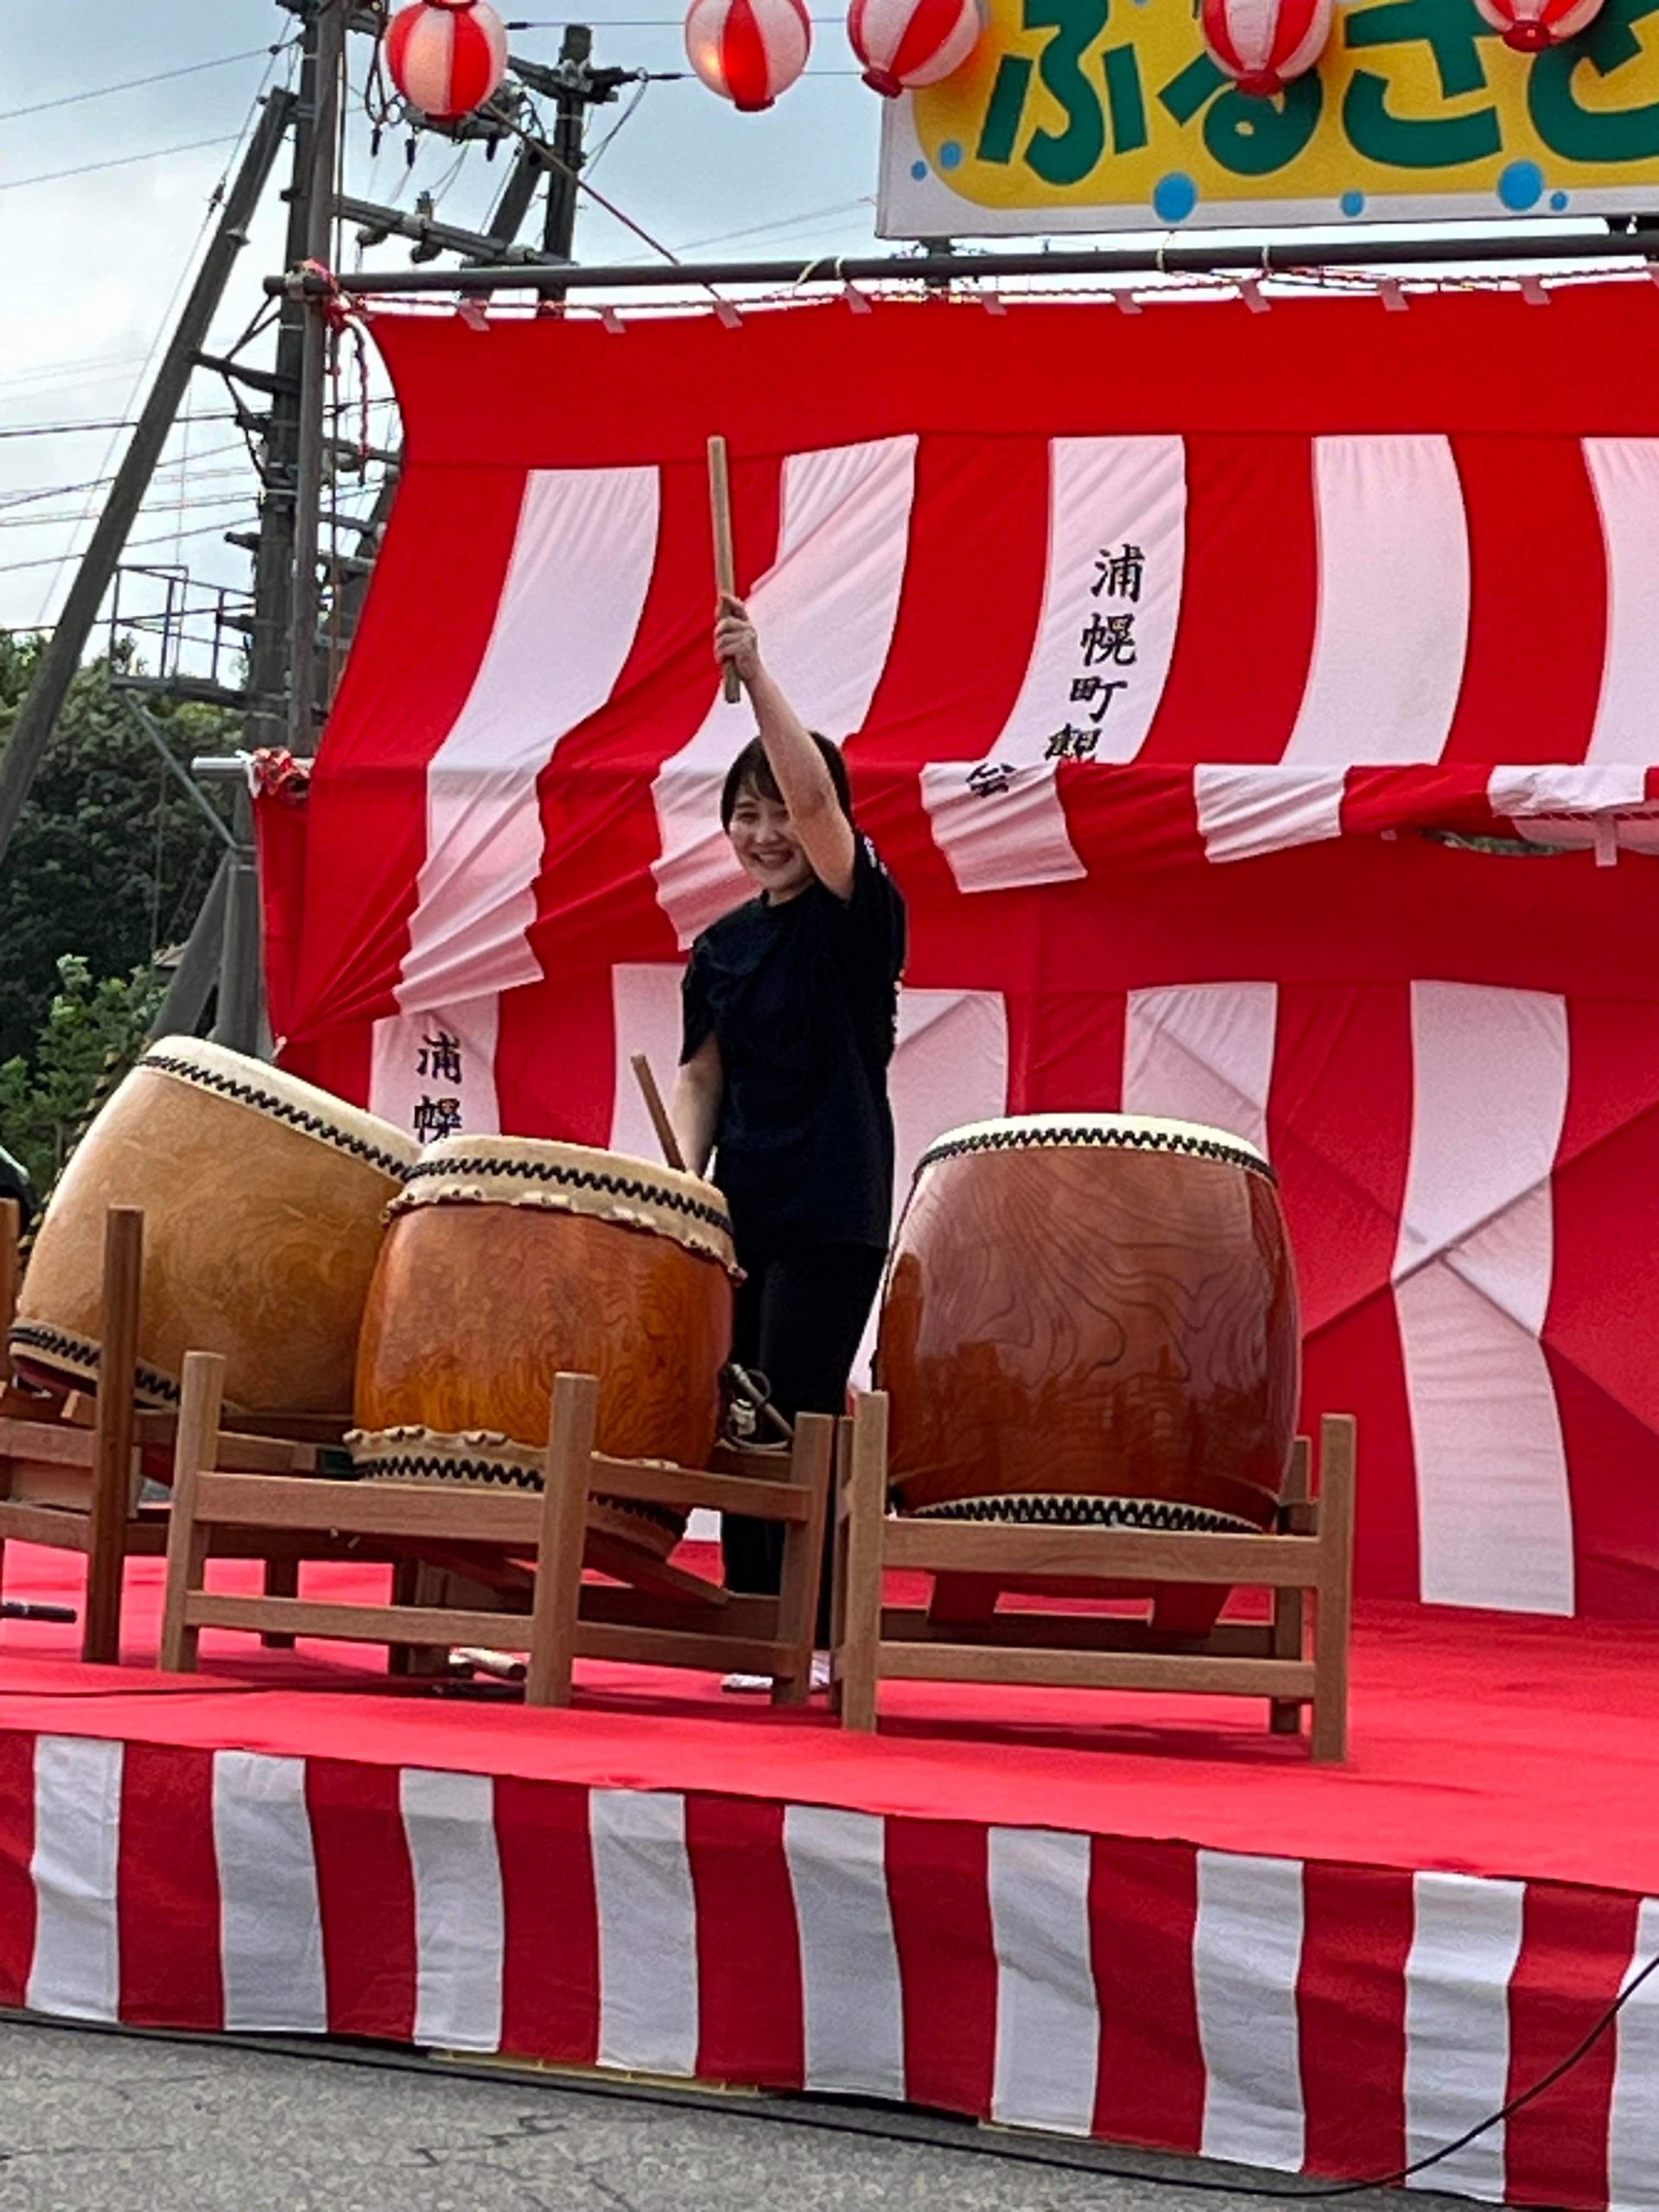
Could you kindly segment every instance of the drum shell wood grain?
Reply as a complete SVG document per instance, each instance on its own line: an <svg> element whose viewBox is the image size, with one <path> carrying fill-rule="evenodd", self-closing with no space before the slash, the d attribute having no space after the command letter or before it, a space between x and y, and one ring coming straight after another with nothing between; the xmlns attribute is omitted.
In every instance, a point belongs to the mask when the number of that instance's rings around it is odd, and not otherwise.
<svg viewBox="0 0 1659 2212"><path fill-rule="evenodd" d="M906 1510L1008 1495L1136 1497L1198 1508L1266 1528L1283 1484L1300 1389L1300 1319L1294 1271L1275 1185L1264 1173L1228 1162L1152 1150L1035 1146L968 1152L934 1162L924 1173L901 1223L880 1315L877 1371L892 1400L892 1477Z"/></svg>
<svg viewBox="0 0 1659 2212"><path fill-rule="evenodd" d="M99 1342L105 1211L112 1204L142 1208L145 1219L139 1361L176 1389L187 1350L225 1356L226 1402L251 1413L349 1414L359 1328L385 1229L385 1208L402 1188L402 1179L354 1154L232 1098L140 1064L104 1108L69 1163L37 1233L19 1300L17 1320ZM21 1346L16 1363L29 1373L67 1386L86 1382L76 1365Z"/></svg>
<svg viewBox="0 0 1659 2212"><path fill-rule="evenodd" d="M414 1206L392 1221L369 1297L358 1367L356 1419L365 1431L415 1425L438 1432L496 1431L534 1447L545 1444L553 1377L561 1370L593 1373L600 1379L597 1448L615 1457L664 1459L690 1467L705 1466L718 1429L721 1372L730 1352L733 1287L723 1266L664 1236L587 1215L533 1206L455 1202Z"/></svg>

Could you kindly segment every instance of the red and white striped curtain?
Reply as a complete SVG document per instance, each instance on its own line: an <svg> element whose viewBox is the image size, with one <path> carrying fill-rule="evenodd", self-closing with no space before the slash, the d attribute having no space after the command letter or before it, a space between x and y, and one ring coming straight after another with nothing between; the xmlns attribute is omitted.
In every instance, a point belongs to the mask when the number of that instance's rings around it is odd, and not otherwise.
<svg viewBox="0 0 1659 2212"><path fill-rule="evenodd" d="M653 1149L625 1065L632 1050L672 1065L682 948L742 889L717 826L718 781L751 724L721 698L707 644L713 589L703 443L718 429L732 444L738 563L772 664L811 722L845 746L861 814L911 900L913 942L893 1080L902 1169L943 1126L1002 1111L1116 1108L1205 1120L1265 1141L1281 1173L1308 1313L1308 1412L1351 1407L1362 1417L1361 1586L1443 1605L1659 1615L1659 299L1647 283L1606 282L1528 302L1510 292L1425 295L1395 315L1374 298L1115 308L929 302L599 324L385 314L373 323L404 404L410 461L362 628L317 765L302 840L268 841L272 1008L289 1064L427 1135L459 1126Z"/></svg>

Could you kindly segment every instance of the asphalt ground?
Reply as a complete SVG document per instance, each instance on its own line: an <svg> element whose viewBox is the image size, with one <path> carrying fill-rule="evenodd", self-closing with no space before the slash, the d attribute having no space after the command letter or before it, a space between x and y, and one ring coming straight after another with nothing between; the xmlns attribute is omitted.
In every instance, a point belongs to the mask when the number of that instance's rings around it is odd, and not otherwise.
<svg viewBox="0 0 1659 2212"><path fill-rule="evenodd" d="M1291 2179L1051 2139L1007 2135L948 2119L848 2104L734 2096L714 2099L574 2088L553 2075L458 2074L407 2053L142 2037L13 2020L0 2024L0 2207L6 2212L733 2212L775 2206L786 2212L1262 2212L1302 2186ZM1397 2193L1370 2191L1335 2200L1362 2212L1399 2212ZM1420 2212L1460 2202L1413 2191ZM1078 2162L1075 2171L1038 2163L1044 2158Z"/></svg>

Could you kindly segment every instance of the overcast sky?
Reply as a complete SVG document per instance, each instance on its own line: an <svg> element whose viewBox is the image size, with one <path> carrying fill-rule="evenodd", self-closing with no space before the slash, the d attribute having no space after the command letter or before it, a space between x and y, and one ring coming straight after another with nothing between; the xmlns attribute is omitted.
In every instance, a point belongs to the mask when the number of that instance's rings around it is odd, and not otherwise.
<svg viewBox="0 0 1659 2212"><path fill-rule="evenodd" d="M201 241L207 203L272 63L265 48L294 37L296 20L273 0L75 0L40 9L13 3L0 10L0 628L51 620L70 579L66 557L86 541L77 519L101 495L75 487L106 475L124 442L121 433L3 435L38 426L129 417ZM838 19L819 22L810 73L768 115L741 118L692 79L651 85L594 174L596 185L675 251L716 240L737 251L868 250L872 245L880 102L859 84ZM134 532L133 561L187 564L199 575L239 585L247 564L217 533L251 520L252 479L238 467L232 425L197 419L175 439L155 500ZM411 178L396 140L371 164L360 103L353 102L349 188L379 200L443 185L440 213L463 225L480 220L505 171L474 150L452 181L455 149L428 138ZM677 0L608 0L594 13L596 60L653 69L684 68ZM272 195L239 266L216 339L227 343L258 308L260 278L280 265L281 212ZM524 0L510 12L516 51L551 61L560 43L558 0ZM578 252L587 260L645 257L639 242L589 201L579 219ZM222 412L223 387L200 375L192 390L194 416ZM159 73L224 63L90 99L80 96ZM406 266L406 247L378 248L376 264ZM622 110L601 111L589 143L595 144ZM369 42L355 39L354 79L360 84Z"/></svg>

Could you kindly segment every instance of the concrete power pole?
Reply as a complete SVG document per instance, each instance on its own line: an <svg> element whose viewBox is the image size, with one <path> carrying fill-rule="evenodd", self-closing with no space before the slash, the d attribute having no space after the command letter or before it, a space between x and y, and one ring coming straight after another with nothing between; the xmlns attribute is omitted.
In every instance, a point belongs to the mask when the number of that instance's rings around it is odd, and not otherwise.
<svg viewBox="0 0 1659 2212"><path fill-rule="evenodd" d="M328 332L321 309L314 304L303 311L296 494L289 682L289 746L296 753L310 753L315 739L321 596L318 576L319 530L325 462L325 402ZM315 83L306 194L306 261L327 264L334 230L341 75L349 20L350 0L317 0L306 28L314 54Z"/></svg>
<svg viewBox="0 0 1659 2212"><path fill-rule="evenodd" d="M284 300L280 305L273 381L264 449L264 485L254 566L251 636L247 674L247 733L251 748L285 745L289 733L289 663L302 363L308 310L303 302ZM310 234L308 186L317 109L317 23L315 12L305 20L289 185L284 195L289 206L284 265L296 267L308 255Z"/></svg>
<svg viewBox="0 0 1659 2212"><path fill-rule="evenodd" d="M544 226L546 252L562 259L572 259L580 173L586 159L584 142L588 111L592 106L613 101L631 72L592 67L593 30L587 24L574 22L565 25L557 63L551 75L556 110Z"/></svg>
<svg viewBox="0 0 1659 2212"><path fill-rule="evenodd" d="M543 254L560 262L573 260L579 194L578 177L586 158L584 140L589 109L614 101L622 85L636 79L638 73L612 67L595 68L590 64L594 35L589 25L575 22L565 25L557 63L552 68L515 59L514 68L524 81L555 102L556 124L550 143L527 137L521 145L515 166L483 232L475 238L452 230L446 243L469 259L508 257L489 249L511 247L527 213L537 183L545 175L548 192L543 220ZM370 581L366 569L360 569L346 582L341 593L342 633L348 645L359 621ZM361 550L372 560L390 516L396 491L395 473L383 485L370 516ZM378 218L389 226L398 219L396 210L347 202L347 213L373 225ZM409 222L406 235L437 234L438 225Z"/></svg>
<svg viewBox="0 0 1659 2212"><path fill-rule="evenodd" d="M275 93L268 100L63 610L0 759L0 859L3 856L88 638L287 132L294 132L285 265L327 262L338 203L340 93L348 33L380 34L382 20L352 0L280 0L303 24L299 94ZM246 741L251 749L287 746L303 757L314 751L319 715L320 524L327 449L326 406L328 331L321 308L304 300L282 301L273 372L249 378L269 395L245 697ZM592 29L567 24L556 67L514 60L515 72L555 104L552 140L526 140L480 247L512 245L543 175L548 178L544 251L563 260L571 258L587 112L614 98L636 73L592 67ZM217 1039L235 1049L257 1053L264 1044L258 898L250 797L238 789L234 807L235 851L228 853L189 943L191 991L199 994L207 963L217 959ZM348 617L355 614L363 580L355 576L346 593ZM391 484L381 492L373 520L382 524L391 505Z"/></svg>
<svg viewBox="0 0 1659 2212"><path fill-rule="evenodd" d="M315 694L318 521L322 480L327 334L321 310L303 302L285 300L281 306L264 457L264 486L254 568L246 729L250 750L281 746L309 753ZM303 16L302 66L288 205L286 266L327 259L333 217L340 73L350 0L310 0ZM238 787L232 804L238 851L226 861L225 893L219 909L219 984L213 1036L229 1048L256 1054L264 1044L259 899L250 796Z"/></svg>

